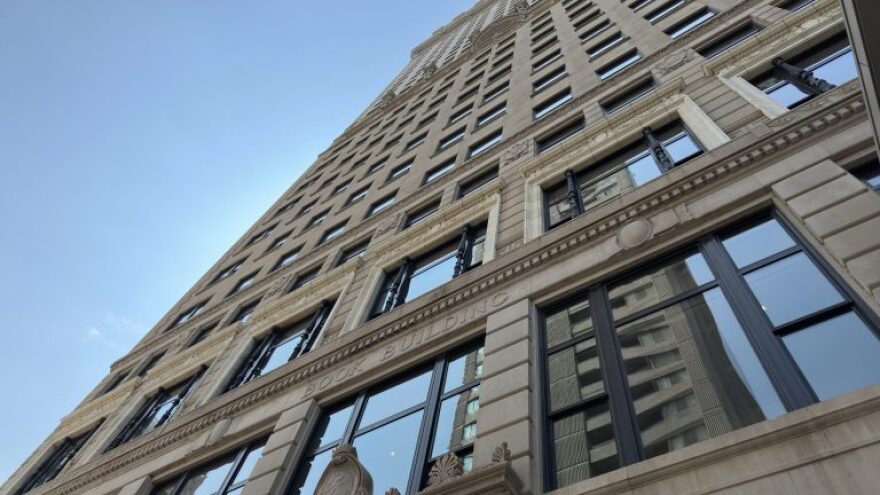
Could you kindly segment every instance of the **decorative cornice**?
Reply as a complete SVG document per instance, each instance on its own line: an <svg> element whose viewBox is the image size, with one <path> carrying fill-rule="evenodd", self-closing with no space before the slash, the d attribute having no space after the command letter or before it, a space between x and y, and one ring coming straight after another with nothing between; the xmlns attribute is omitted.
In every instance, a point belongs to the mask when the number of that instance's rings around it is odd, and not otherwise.
<svg viewBox="0 0 880 495"><path fill-rule="evenodd" d="M487 213L492 204L497 202L504 185L503 180L497 179L479 190L455 203L447 205L420 223L378 242L371 252L376 257L370 256L370 262L383 268L389 264L395 262L409 254L419 246L430 244L442 237Z"/></svg>
<svg viewBox="0 0 880 495"><path fill-rule="evenodd" d="M476 268L463 287L456 288L457 281L451 281L448 294L411 311L394 311L375 319L292 362L284 374L279 374L271 381L258 380L185 413L167 426L124 445L90 463L71 470L46 486L45 494L60 495L69 494L119 470L146 459L172 445L205 430L218 421L242 413L351 357L374 347L406 330L436 318L446 311L483 296L531 273L549 263L564 259L587 245L612 235L630 219L646 216L700 194L726 177L753 169L773 159L779 154L815 134L835 128L864 115L865 107L857 85L844 85L790 112L794 117L789 127L777 129L751 145L722 157L724 148L716 149L719 159L694 170L688 175L651 195L613 211L603 208L604 216L585 215L570 223L579 227L565 235L560 231L556 240L545 239L546 244L527 256L517 256L517 249L488 266ZM818 100L832 99L832 104L818 104ZM690 170L689 164L678 170ZM531 243L519 249L528 249Z"/></svg>
<svg viewBox="0 0 880 495"><path fill-rule="evenodd" d="M292 319L304 316L305 311L312 308L323 300L337 296L351 280L357 268L363 264L362 258L355 258L335 268L312 282L266 304L258 307L247 327L247 331L254 336L258 336L278 325L289 323Z"/></svg>
<svg viewBox="0 0 880 495"><path fill-rule="evenodd" d="M838 26L842 28L843 14L838 0L818 0L815 4L792 14L783 21L771 25L748 40L708 61L703 66L703 73L708 76L735 74L740 74L779 55L792 45L801 43L805 40L819 35Z"/></svg>

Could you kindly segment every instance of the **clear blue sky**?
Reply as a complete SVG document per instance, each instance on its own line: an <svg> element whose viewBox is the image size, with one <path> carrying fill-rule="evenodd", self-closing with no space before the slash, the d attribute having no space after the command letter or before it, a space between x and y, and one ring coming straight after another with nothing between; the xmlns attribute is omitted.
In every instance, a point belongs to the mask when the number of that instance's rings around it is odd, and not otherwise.
<svg viewBox="0 0 880 495"><path fill-rule="evenodd" d="M148 0L6 0L0 3L0 244L2 339L0 366L3 402L0 412L0 482L4 481L108 371L109 364L123 355L372 100L407 62L410 50L434 30L473 4L474 0L391 0L320 2L297 0Z"/></svg>

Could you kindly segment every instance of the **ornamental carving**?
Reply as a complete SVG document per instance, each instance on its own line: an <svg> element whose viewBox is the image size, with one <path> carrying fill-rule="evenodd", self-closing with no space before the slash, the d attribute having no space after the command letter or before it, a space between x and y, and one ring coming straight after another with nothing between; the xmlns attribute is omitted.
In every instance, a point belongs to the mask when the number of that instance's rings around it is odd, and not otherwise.
<svg viewBox="0 0 880 495"><path fill-rule="evenodd" d="M460 458L451 452L446 454L436 461L429 471L427 486L432 487L443 483L463 475L463 466Z"/></svg>
<svg viewBox="0 0 880 495"><path fill-rule="evenodd" d="M496 448L493 452L492 457L492 463L503 463L511 461L511 451L509 450L507 442L504 442Z"/></svg>
<svg viewBox="0 0 880 495"><path fill-rule="evenodd" d="M691 60L688 49L671 54L656 64L655 71L661 76L665 76L670 73L683 66Z"/></svg>
<svg viewBox="0 0 880 495"><path fill-rule="evenodd" d="M421 69L420 74L420 79L429 79L437 72L438 66L433 61Z"/></svg>
<svg viewBox="0 0 880 495"><path fill-rule="evenodd" d="M330 462L321 477L315 490L315 495L373 495L373 485L371 476L357 458L357 451L352 445L344 444L335 449Z"/></svg>
<svg viewBox="0 0 880 495"><path fill-rule="evenodd" d="M520 25L525 22L528 17L527 13L523 14L515 13L510 15L500 18L481 31L475 33L470 36L470 45L469 49L476 52L481 52L498 42Z"/></svg>
<svg viewBox="0 0 880 495"><path fill-rule="evenodd" d="M397 488L393 487L386 491L385 495L401 495L400 491Z"/></svg>
<svg viewBox="0 0 880 495"><path fill-rule="evenodd" d="M502 153L501 163L502 167L507 165L519 159L532 154L533 148L533 139L529 138L514 143L506 148Z"/></svg>

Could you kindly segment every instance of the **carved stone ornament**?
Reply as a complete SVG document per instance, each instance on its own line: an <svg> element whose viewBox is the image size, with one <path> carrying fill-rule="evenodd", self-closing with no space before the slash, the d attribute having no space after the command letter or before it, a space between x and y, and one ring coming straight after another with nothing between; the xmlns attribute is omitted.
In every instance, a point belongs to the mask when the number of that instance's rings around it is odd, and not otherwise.
<svg viewBox="0 0 880 495"><path fill-rule="evenodd" d="M643 244L652 237L653 230L653 226L650 221L643 219L636 219L624 226L620 231L617 238L618 244L623 250L634 248Z"/></svg>
<svg viewBox="0 0 880 495"><path fill-rule="evenodd" d="M527 0L521 0L514 5L514 13L518 16L524 21L528 18L529 12L529 5Z"/></svg>
<svg viewBox="0 0 880 495"><path fill-rule="evenodd" d="M378 107L381 108L385 108L394 102L396 97L393 91L389 91L381 96Z"/></svg>
<svg viewBox="0 0 880 495"><path fill-rule="evenodd" d="M509 462L511 458L511 451L509 450L507 442L503 442L493 451L492 458L492 463L500 463Z"/></svg>
<svg viewBox="0 0 880 495"><path fill-rule="evenodd" d="M502 157L502 166L505 166L523 157L530 155L533 149L532 140L530 139L525 139L514 143L504 150Z"/></svg>
<svg viewBox="0 0 880 495"><path fill-rule="evenodd" d="M427 484L430 487L438 485L463 475L463 467L460 458L453 453L450 452L439 458L431 468L429 472Z"/></svg>
<svg viewBox="0 0 880 495"><path fill-rule="evenodd" d="M400 491L396 488L395 487L391 487L386 491L385 495L401 495Z"/></svg>
<svg viewBox="0 0 880 495"><path fill-rule="evenodd" d="M656 64L655 69L660 76L664 76L672 72L686 64L690 59L688 50L683 50L676 53L673 53Z"/></svg>
<svg viewBox="0 0 880 495"><path fill-rule="evenodd" d="M371 476L359 461L354 447L344 443L334 450L331 461L322 475L315 490L315 495L372 495L373 489Z"/></svg>
<svg viewBox="0 0 880 495"><path fill-rule="evenodd" d="M438 66L433 61L421 69L420 75L420 79L428 79L434 75L438 71Z"/></svg>

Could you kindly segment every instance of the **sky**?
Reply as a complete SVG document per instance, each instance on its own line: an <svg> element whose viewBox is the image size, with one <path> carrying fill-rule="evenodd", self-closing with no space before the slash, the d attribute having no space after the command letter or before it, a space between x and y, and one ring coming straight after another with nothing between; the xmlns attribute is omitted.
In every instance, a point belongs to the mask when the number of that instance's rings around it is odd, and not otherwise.
<svg viewBox="0 0 880 495"><path fill-rule="evenodd" d="M390 0L318 2L301 0L40 0L6 0L0 3L0 248L0 333L0 389L4 398L0 416L0 482L5 481L109 370L109 364L121 357L252 224L385 87L408 61L410 50L453 17L473 5L474 0Z"/></svg>

